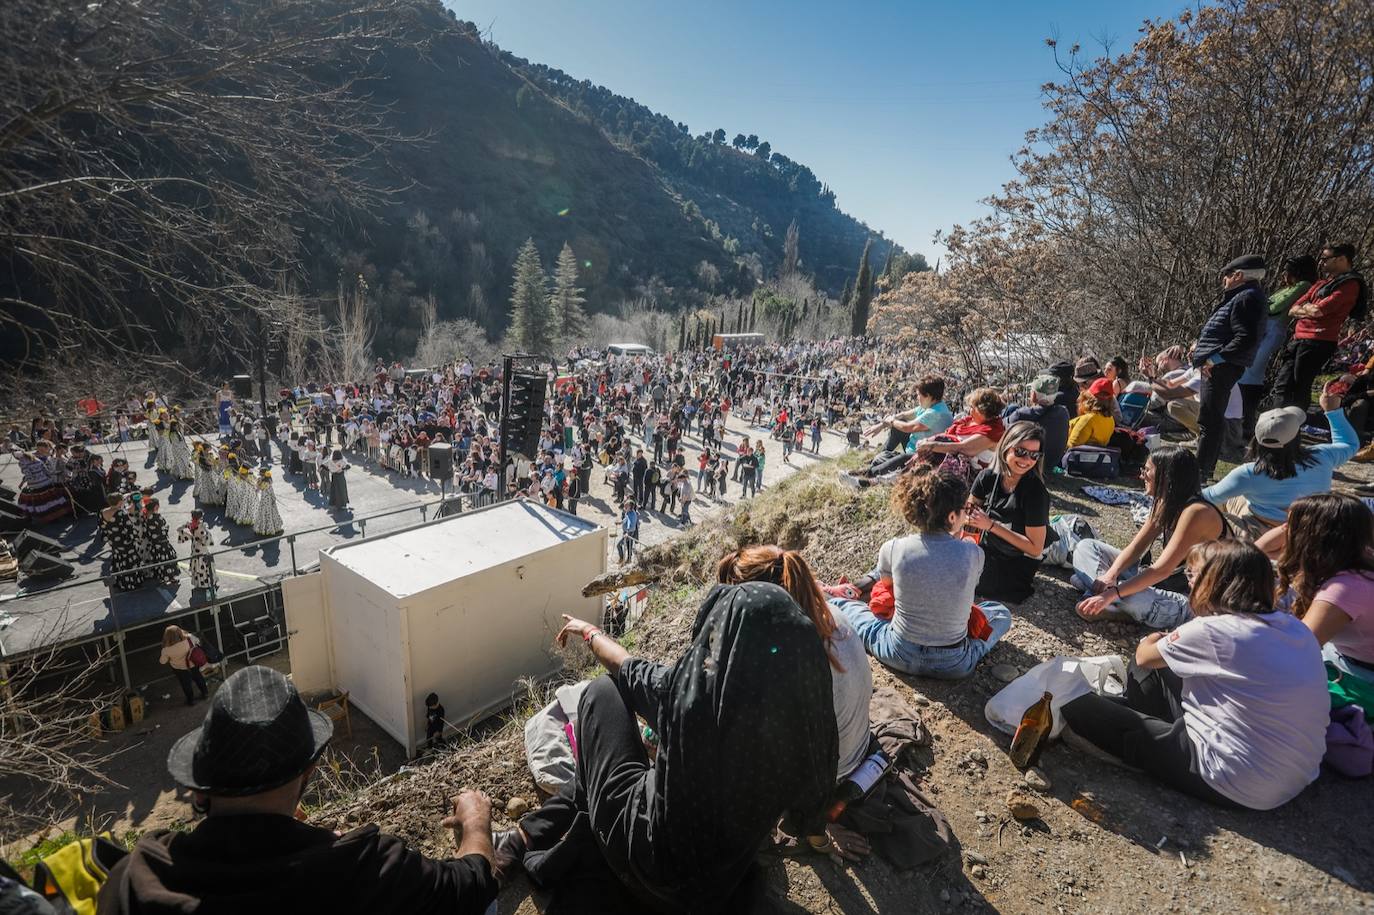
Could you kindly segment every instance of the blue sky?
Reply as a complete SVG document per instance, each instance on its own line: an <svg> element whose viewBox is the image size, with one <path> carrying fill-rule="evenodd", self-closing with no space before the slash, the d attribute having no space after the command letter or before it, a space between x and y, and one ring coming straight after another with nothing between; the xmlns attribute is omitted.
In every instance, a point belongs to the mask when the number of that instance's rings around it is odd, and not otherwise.
<svg viewBox="0 0 1374 915"><path fill-rule="evenodd" d="M811 0L443 0L462 18L477 22L502 48L612 89L701 132L723 126L728 135L756 133L777 151L805 164L835 191L839 206L908 248L938 257L932 234L983 212L978 202L1014 175L1007 157L1022 145L1025 131L1044 122L1040 86L1058 75L1046 37L1057 36L1063 49L1077 41L1090 50L1106 35L1119 53L1130 46L1143 19L1171 16L1189 4L1175 0L1059 0L980 2L823 2Z"/></svg>

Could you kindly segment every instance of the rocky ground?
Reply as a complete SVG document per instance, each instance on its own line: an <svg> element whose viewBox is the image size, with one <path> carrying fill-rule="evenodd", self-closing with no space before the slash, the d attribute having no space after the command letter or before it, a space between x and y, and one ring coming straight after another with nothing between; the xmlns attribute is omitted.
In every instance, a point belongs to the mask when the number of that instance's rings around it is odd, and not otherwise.
<svg viewBox="0 0 1374 915"><path fill-rule="evenodd" d="M818 857L775 863L768 868L769 909L786 912L1040 912L1268 911L1343 912L1374 910L1374 795L1369 784L1326 773L1293 802L1271 813L1235 812L1213 808L1056 744L1047 748L1032 787L1004 754L1010 740L985 722L983 706L1009 676L1057 654L1127 653L1141 633L1125 623L1087 625L1071 612L1076 596L1063 569L1044 573L1035 596L1017 608L1014 627L970 680L952 683L896 675L874 664L875 685L893 685L917 707L935 739L925 755L925 788L947 815L961 849L941 864L900 873L877 859L843 867ZM820 465L772 488L769 493L646 552L642 562L660 577L649 609L627 641L641 655L669 659L681 651L711 561L739 542L771 541L802 549L825 580L868 568L880 542L900 531L886 509L883 492L859 493L835 484L834 466ZM374 821L437 854L452 850L452 838L438 827L440 799L465 785L482 787L501 805L533 799L517 716L504 726L316 811L315 821L339 828ZM1083 514L1109 540L1122 545L1133 531L1126 512L1083 497L1080 482L1058 478L1053 483L1056 511ZM497 906L502 913L547 912L547 901L522 881L504 891ZM1013 788L1031 795L1039 815L1023 825L1008 818L1006 799ZM1368 478L1364 468L1348 468L1351 477ZM571 655L574 666L586 667L585 656Z"/></svg>

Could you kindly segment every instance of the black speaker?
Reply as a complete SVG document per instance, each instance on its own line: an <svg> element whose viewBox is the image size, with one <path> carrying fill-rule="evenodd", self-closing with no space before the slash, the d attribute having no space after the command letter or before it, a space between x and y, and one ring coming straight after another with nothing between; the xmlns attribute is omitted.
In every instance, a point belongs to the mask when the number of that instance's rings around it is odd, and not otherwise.
<svg viewBox="0 0 1374 915"><path fill-rule="evenodd" d="M436 518L443 518L461 514L463 513L463 496L456 494L445 497L436 514Z"/></svg>
<svg viewBox="0 0 1374 915"><path fill-rule="evenodd" d="M75 568L72 564L41 550L33 549L20 559L20 569L25 577L39 579L56 579L69 577L75 573Z"/></svg>
<svg viewBox="0 0 1374 915"><path fill-rule="evenodd" d="M506 406L506 433L508 437L507 453L522 455L531 460L538 458L538 443L544 423L544 407L547 378L543 372L515 371L510 380L510 401Z"/></svg>
<svg viewBox="0 0 1374 915"><path fill-rule="evenodd" d="M433 443L428 447L430 474L431 479L440 480L448 480L452 478L454 469L452 446L448 443Z"/></svg>
<svg viewBox="0 0 1374 915"><path fill-rule="evenodd" d="M250 376L245 374L234 375L231 381L231 386L236 398L247 400L252 398L252 380Z"/></svg>
<svg viewBox="0 0 1374 915"><path fill-rule="evenodd" d="M60 542L31 531L24 531L15 540L13 544L14 554L21 559L31 552L37 550L42 550L52 554L60 554L65 550Z"/></svg>

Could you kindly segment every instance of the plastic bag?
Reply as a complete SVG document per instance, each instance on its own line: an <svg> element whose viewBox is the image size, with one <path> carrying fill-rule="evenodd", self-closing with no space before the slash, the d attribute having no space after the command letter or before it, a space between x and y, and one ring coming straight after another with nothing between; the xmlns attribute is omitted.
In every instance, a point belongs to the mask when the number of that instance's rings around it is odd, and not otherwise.
<svg viewBox="0 0 1374 915"><path fill-rule="evenodd" d="M1091 692L1118 696L1124 693L1127 666L1118 655L1081 658L1068 656L1057 656L1032 668L989 699L984 710L986 719L995 727L1009 734L1014 733L1025 712L1047 692L1052 693L1051 711L1054 720L1049 737L1057 737L1065 724L1059 709L1066 703Z"/></svg>
<svg viewBox="0 0 1374 915"><path fill-rule="evenodd" d="M551 794L573 779L575 772L575 757L570 735L577 718L578 705L581 695L590 681L586 680L573 684L564 685L556 690L554 701L529 718L523 730L527 763L538 787Z"/></svg>

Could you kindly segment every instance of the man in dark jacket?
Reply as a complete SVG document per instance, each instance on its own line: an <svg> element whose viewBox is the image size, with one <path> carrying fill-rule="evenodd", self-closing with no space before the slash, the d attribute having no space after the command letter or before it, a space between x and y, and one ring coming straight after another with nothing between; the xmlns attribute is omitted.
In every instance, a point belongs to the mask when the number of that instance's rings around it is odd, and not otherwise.
<svg viewBox="0 0 1374 915"><path fill-rule="evenodd" d="M275 913L483 913L496 896L490 823L490 801L481 792L465 791L452 799L452 813L440 825L459 829L457 859L431 860L370 824L341 835L299 821L299 803L318 759L333 733L328 717L307 708L292 685L278 671L252 665L231 675L218 691L202 726L179 740L168 755L168 770L177 783L191 791L195 805L208 816L189 834L160 829L144 835L129 855L114 867L99 896L100 915L169 915L192 912L202 915L271 915Z"/></svg>
<svg viewBox="0 0 1374 915"><path fill-rule="evenodd" d="M1221 303L1208 318L1199 335L1192 364L1200 369L1203 375L1200 394L1198 464L1202 481L1206 483L1212 478L1225 434L1225 411L1233 388L1253 361L1261 338L1263 323L1266 319L1268 298L1261 285L1265 272L1265 262L1260 255L1245 255L1230 262L1220 273L1224 291Z"/></svg>

